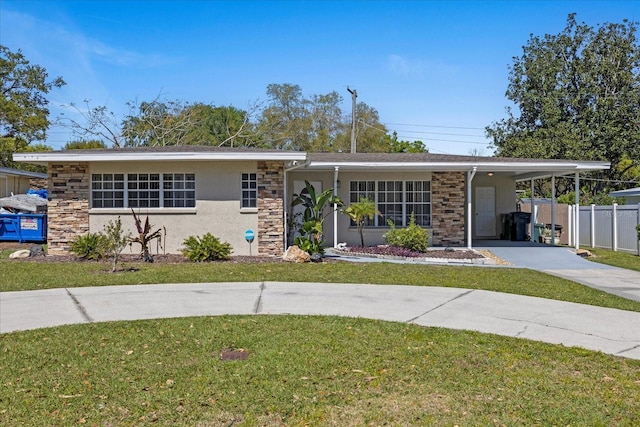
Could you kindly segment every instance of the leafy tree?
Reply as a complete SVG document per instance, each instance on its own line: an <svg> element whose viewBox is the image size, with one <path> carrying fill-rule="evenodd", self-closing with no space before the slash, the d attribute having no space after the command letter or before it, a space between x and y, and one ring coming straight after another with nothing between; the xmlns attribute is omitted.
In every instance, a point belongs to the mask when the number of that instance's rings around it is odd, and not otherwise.
<svg viewBox="0 0 640 427"><path fill-rule="evenodd" d="M367 220L373 220L376 215L380 215L380 213L376 208L375 202L370 199L362 197L358 202L352 204L344 210L344 213L348 215L351 220L356 224L358 232L359 232L362 246L364 247L364 229L367 223Z"/></svg>
<svg viewBox="0 0 640 427"><path fill-rule="evenodd" d="M392 135L386 135L386 136L390 150L390 152L399 153L424 153L428 152L428 148L424 144L423 142L418 140L412 141L398 140L397 132L393 131Z"/></svg>
<svg viewBox="0 0 640 427"><path fill-rule="evenodd" d="M310 144L311 123L310 116L307 106L309 102L303 98L300 86L291 84L269 84L267 88L268 106L263 109L259 125L259 135L264 144L273 148L282 149L302 150Z"/></svg>
<svg viewBox="0 0 640 427"><path fill-rule="evenodd" d="M63 148L65 150L88 149L104 149L108 147L102 140L93 140L81 140L71 141L66 144Z"/></svg>
<svg viewBox="0 0 640 427"><path fill-rule="evenodd" d="M5 166L14 166L12 160L12 153L25 150L34 141L41 141L46 139L46 131L50 123L48 117L49 111L47 106L49 102L46 96L52 89L61 87L66 84L61 77L57 77L50 81L47 80L48 74L42 66L30 64L19 49L14 53L7 46L0 45L0 165Z"/></svg>
<svg viewBox="0 0 640 427"><path fill-rule="evenodd" d="M300 86L291 84L270 84L267 89L270 104L263 110L257 129L258 136L264 144L273 148L320 152L350 152L351 130L351 118L344 115L340 107L343 98L335 91L322 95L313 95L308 98L304 97ZM390 152L392 149L386 127L380 123L378 111L362 102L356 105L358 152Z"/></svg>
<svg viewBox="0 0 640 427"><path fill-rule="evenodd" d="M179 119L189 119L191 123L187 130L183 140L183 144L238 147L255 145L255 134L254 127L250 120L251 113L231 106L225 107L217 107L206 104L197 103L184 108L180 115ZM251 111L255 111L255 105Z"/></svg>
<svg viewBox="0 0 640 427"><path fill-rule="evenodd" d="M486 132L491 137L498 156L592 160L612 162L611 170L603 173L609 179L620 178L619 163L625 158L640 159L640 49L636 36L636 23L625 20L621 23L608 23L595 28L576 22L575 14L569 14L565 29L557 35L532 36L524 47L522 55L515 58L510 70L507 98L515 104L515 109L507 108L507 117L487 127ZM604 184L591 185L589 192L596 193Z"/></svg>

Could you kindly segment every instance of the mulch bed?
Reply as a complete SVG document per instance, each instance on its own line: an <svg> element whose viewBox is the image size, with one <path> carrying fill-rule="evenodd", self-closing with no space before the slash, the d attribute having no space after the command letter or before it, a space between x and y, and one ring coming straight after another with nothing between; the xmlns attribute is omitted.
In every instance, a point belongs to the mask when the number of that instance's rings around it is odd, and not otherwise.
<svg viewBox="0 0 640 427"><path fill-rule="evenodd" d="M477 259L484 258L483 254L474 251L458 249L454 250L448 250L432 249L422 254L419 258L447 259ZM73 255L49 255L44 256L15 259L11 261L32 262L96 262L91 260L86 260ZM282 257L268 256L232 256L230 260L224 261L215 261L220 262L239 264L240 263L277 263L284 262ZM180 254L153 254L154 263L165 264L177 264L190 262L187 258ZM28 249L36 244L30 243L6 242L0 242L0 252L6 250L13 251L21 249ZM121 262L130 263L135 263L142 262L140 255L133 253L123 253L120 258ZM359 252L352 252L348 250L335 251L345 255L360 256L371 255L359 248ZM343 262L345 261L330 257L325 257L322 262ZM378 257L382 256L378 253Z"/></svg>

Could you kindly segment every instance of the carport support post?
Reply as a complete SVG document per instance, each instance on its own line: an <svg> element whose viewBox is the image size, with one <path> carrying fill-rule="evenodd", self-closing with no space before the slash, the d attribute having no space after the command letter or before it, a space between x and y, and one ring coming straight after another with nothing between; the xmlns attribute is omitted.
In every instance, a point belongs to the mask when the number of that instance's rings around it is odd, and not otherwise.
<svg viewBox="0 0 640 427"><path fill-rule="evenodd" d="M552 245L555 245L555 228L556 224L555 217L555 176L556 175L552 174L551 181L551 220L552 238L551 243L552 241Z"/></svg>
<svg viewBox="0 0 640 427"><path fill-rule="evenodd" d="M473 218L472 213L472 182L475 175L477 171L477 167L473 167L471 171L468 172L467 185L467 222L466 226L467 232L467 245L469 250L473 249L472 248L472 222Z"/></svg>
<svg viewBox="0 0 640 427"><path fill-rule="evenodd" d="M533 235L535 220L535 188L534 183L535 185L535 181L532 177L530 187L531 191L530 208L531 215L530 213L530 241L533 241Z"/></svg>
<svg viewBox="0 0 640 427"><path fill-rule="evenodd" d="M575 182L575 199L574 222L574 237L575 249L578 250L579 248L579 218L580 196L579 177L579 173L576 171L574 180Z"/></svg>

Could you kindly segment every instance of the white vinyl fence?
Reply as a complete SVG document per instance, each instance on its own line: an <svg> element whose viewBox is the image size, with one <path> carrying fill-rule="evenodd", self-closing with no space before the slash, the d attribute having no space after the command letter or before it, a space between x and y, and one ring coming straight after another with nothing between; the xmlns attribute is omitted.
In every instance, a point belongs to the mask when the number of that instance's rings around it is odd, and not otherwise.
<svg viewBox="0 0 640 427"><path fill-rule="evenodd" d="M620 205L614 204L610 206L579 206L579 243L581 247L607 248L616 251L628 252L640 255L640 247L636 227L640 222L640 205ZM572 220L569 233L571 241L569 245L574 245L574 225ZM575 206L569 206L569 218L574 218Z"/></svg>

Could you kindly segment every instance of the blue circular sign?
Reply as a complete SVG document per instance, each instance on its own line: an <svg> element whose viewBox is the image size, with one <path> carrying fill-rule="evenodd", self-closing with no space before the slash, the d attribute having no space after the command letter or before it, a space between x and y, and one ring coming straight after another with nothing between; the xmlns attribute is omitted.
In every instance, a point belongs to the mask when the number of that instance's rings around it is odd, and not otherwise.
<svg viewBox="0 0 640 427"><path fill-rule="evenodd" d="M254 231L250 229L249 229L245 231L245 239L250 243L254 240L255 236Z"/></svg>

